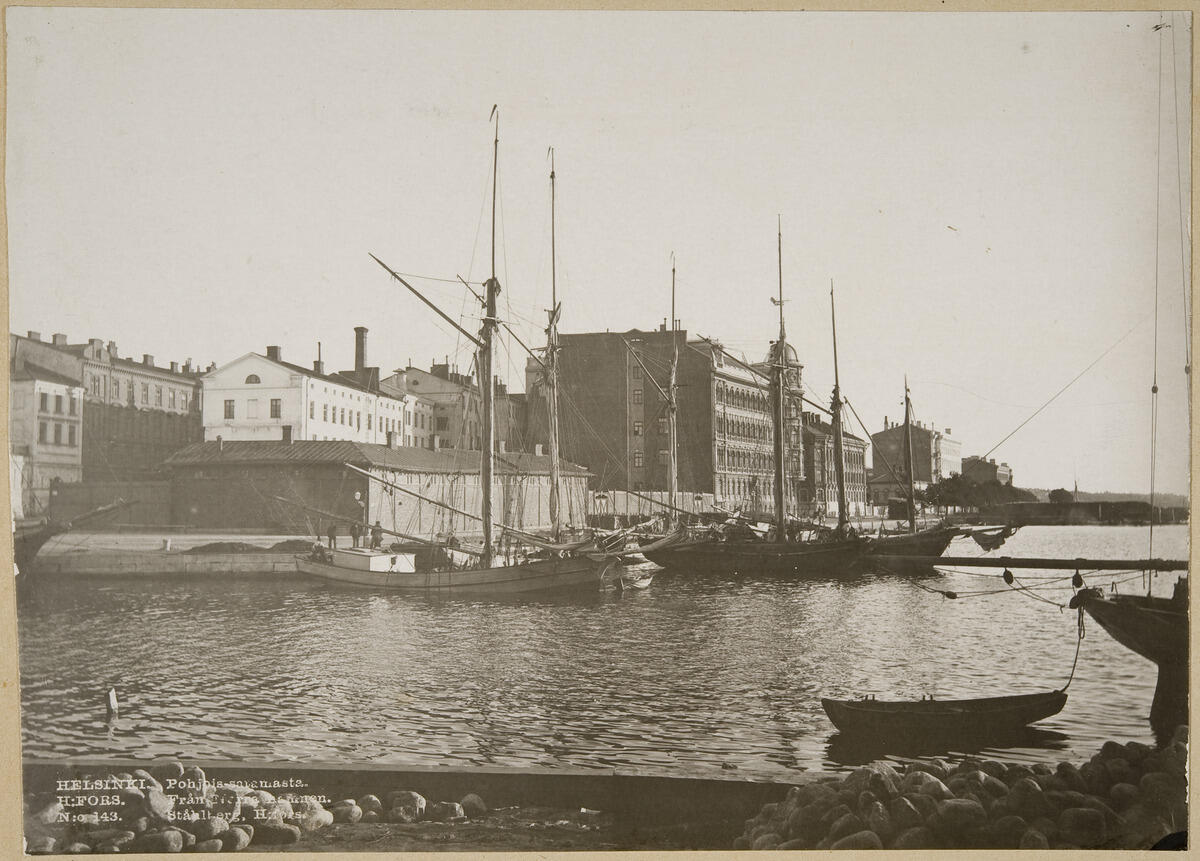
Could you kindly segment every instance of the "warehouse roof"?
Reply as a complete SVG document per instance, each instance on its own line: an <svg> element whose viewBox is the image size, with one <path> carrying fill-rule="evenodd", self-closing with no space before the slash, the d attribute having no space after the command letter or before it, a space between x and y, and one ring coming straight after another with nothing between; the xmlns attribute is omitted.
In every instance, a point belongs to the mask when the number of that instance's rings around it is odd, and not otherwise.
<svg viewBox="0 0 1200 861"><path fill-rule="evenodd" d="M433 450L414 447L397 447L348 441L299 440L290 443L281 441L212 441L192 444L176 452L163 463L168 468L197 465L301 463L317 464L346 463L362 467L377 467L409 472L452 473L479 473L481 454L477 451L454 449ZM519 452L496 453L495 472L500 475L515 472L530 474L549 474L550 457ZM586 468L561 460L562 472L567 475L590 475Z"/></svg>

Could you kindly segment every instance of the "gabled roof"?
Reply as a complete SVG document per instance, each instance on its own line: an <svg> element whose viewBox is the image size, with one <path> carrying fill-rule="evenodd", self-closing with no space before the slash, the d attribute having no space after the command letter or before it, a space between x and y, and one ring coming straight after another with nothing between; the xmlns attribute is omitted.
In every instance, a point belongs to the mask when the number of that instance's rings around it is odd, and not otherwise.
<svg viewBox="0 0 1200 861"><path fill-rule="evenodd" d="M281 360L276 360L255 352L250 352L209 373L210 374L226 370L236 363L251 356L286 369L294 373L321 380L345 387L398 400L402 399L393 394L382 389L371 388L363 385L351 378L344 376L340 373L321 373L313 369Z"/></svg>
<svg viewBox="0 0 1200 861"><path fill-rule="evenodd" d="M455 449L434 450L412 447L390 448L384 445L345 441L298 440L290 443L279 441L213 441L192 444L176 452L163 463L168 467L241 464L330 464L347 463L366 468L371 466L408 472L478 474L480 467L480 452ZM495 473L500 474L522 473L531 474L549 474L550 457L519 452L503 452L495 455ZM562 473L570 475L590 475L584 467L561 460Z"/></svg>
<svg viewBox="0 0 1200 861"><path fill-rule="evenodd" d="M10 379L15 381L22 380L39 380L78 388L82 385L81 381L50 370L31 362L25 361L12 372Z"/></svg>

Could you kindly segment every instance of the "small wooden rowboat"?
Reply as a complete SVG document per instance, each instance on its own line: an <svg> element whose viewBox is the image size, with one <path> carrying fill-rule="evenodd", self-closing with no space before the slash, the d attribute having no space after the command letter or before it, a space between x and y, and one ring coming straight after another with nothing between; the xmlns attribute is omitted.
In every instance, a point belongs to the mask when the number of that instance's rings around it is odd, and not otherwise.
<svg viewBox="0 0 1200 861"><path fill-rule="evenodd" d="M1063 690L1033 694L961 700L879 701L873 699L845 700L822 699L822 706L832 722L841 732L849 734L896 737L926 737L931 735L980 736L1001 734L1018 730L1029 724L1061 712L1068 696Z"/></svg>

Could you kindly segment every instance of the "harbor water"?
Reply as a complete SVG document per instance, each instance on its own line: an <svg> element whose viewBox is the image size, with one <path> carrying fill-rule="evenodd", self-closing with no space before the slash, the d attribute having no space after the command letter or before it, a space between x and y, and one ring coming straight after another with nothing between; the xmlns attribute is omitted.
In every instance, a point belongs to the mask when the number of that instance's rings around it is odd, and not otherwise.
<svg viewBox="0 0 1200 861"><path fill-rule="evenodd" d="M962 751L870 751L845 743L823 713L819 698L873 694L881 699L981 697L1058 689L1067 682L1077 649L1077 613L1066 608L1072 571L1016 572L1019 582L1046 588L1021 594L1004 584L996 568L918 576L870 575L834 580L795 581L692 576L663 570L646 590L551 600L436 600L330 586L296 575L182 578L50 578L34 586L18 605L23 751L25 758L91 757L228 759L254 761L370 763L422 766L534 766L789 781L807 772L838 771L875 756L961 755ZM1001 761L1084 761L1106 740L1154 742L1148 718L1156 680L1156 666L1121 647L1088 618L1066 708L1031 731L982 751ZM1145 559L1149 545L1145 527L1026 527L992 555ZM1187 526L1156 528L1155 557L1187 558ZM1143 575L1083 572L1089 586L1124 580L1120 591L1145 592ZM112 685L120 697L120 716L106 721L105 692ZM947 555L982 555L973 541L954 540ZM1153 591L1169 596L1177 574L1158 574ZM930 590L953 590L957 601Z"/></svg>

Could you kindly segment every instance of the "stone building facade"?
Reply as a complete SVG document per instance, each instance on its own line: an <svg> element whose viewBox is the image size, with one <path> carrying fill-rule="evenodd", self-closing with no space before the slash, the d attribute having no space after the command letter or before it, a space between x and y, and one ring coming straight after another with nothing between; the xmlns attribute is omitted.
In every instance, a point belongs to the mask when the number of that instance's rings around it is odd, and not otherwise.
<svg viewBox="0 0 1200 861"><path fill-rule="evenodd" d="M175 451L202 438L199 369L189 359L181 365L173 360L168 367L159 367L148 353L138 360L121 356L115 342L94 338L84 343L70 344L65 334L54 334L49 342L43 341L39 333L30 331L26 336L10 335L10 354L18 364L27 361L80 381L83 392L81 439L82 480L111 481L143 480L154 475L160 463Z"/></svg>
<svg viewBox="0 0 1200 861"><path fill-rule="evenodd" d="M9 428L10 452L19 467L13 478L19 482L21 507L29 516L39 516L49 509L56 484L80 482L83 477L82 443L83 389L79 381L29 362L11 367L9 393Z"/></svg>
<svg viewBox="0 0 1200 861"><path fill-rule="evenodd" d="M678 471L680 492L713 494L719 505L755 511L771 511L774 484L772 427L769 389L765 378L728 358L725 353L704 341L688 341L686 330L670 331L664 325L655 331L642 331L560 334L560 438L563 457L586 466L593 475L596 490L664 491L668 486L668 436L666 400L660 390L667 390L674 336L678 344ZM789 403L787 438L787 496L793 505L801 499L804 471L798 407ZM527 363L526 388L529 395L530 438L540 444L545 442L541 365L532 359ZM793 386L798 392L800 367L795 364Z"/></svg>
<svg viewBox="0 0 1200 861"><path fill-rule="evenodd" d="M814 413L805 411L803 426L806 500L812 504L812 512L830 517L838 516L838 499L835 464L833 427ZM867 442L843 430L843 459L848 516L859 516L867 514L870 503L866 465Z"/></svg>

